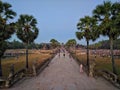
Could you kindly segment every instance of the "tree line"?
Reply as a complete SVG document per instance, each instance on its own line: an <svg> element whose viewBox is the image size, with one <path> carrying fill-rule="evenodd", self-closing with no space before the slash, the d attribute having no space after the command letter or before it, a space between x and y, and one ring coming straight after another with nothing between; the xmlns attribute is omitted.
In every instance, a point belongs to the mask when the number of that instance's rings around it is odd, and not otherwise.
<svg viewBox="0 0 120 90"><path fill-rule="evenodd" d="M25 49L26 47L26 45L22 42L14 40L12 41L7 41L7 48L5 49ZM44 46L46 49L50 49L51 48L49 43L39 43L41 44L36 43L32 42L34 43L30 43L28 46L28 49L44 49Z"/></svg>
<svg viewBox="0 0 120 90"><path fill-rule="evenodd" d="M110 49L110 41L108 40L103 40L101 41L97 42L99 43L92 44L88 47L91 49ZM113 41L114 45L113 46L114 49L116 49L120 50L120 39L117 39Z"/></svg>
<svg viewBox="0 0 120 90"><path fill-rule="evenodd" d="M59 41L58 43L58 41L54 39L55 41L55 42L51 39L49 43L36 43L34 42L28 45L28 49L39 49L37 50L42 49L47 49L45 50L53 49L60 46L61 45ZM89 49L110 49L110 41L108 40L103 40L101 41L100 41L94 44L90 44L89 47ZM7 41L7 45L6 49L25 49L26 48L24 43L16 40L12 40L14 41ZM77 47L75 48L80 47L84 47L84 48L87 46L78 44L76 40L74 39L69 39L65 44L66 47ZM116 49L120 49L120 39L116 39L118 40L114 40L114 43L113 48Z"/></svg>
<svg viewBox="0 0 120 90"><path fill-rule="evenodd" d="M28 45L28 49L39 49L37 50L42 49L47 49L45 50L54 49L59 47L63 44L61 43L57 40L56 39L52 39L47 43L34 43L36 42L31 43ZM26 45L24 43L14 39L13 41L5 41L7 42L7 46L6 49L25 49L26 47ZM83 45L78 44L76 40L74 39L70 39L63 45L67 47L67 48L74 47L78 48L81 47L86 47Z"/></svg>
<svg viewBox="0 0 120 90"><path fill-rule="evenodd" d="M59 42L55 39L51 39L50 42L46 43L37 43L33 42L28 45L28 49L39 49L37 50L42 49L47 49L45 50L53 49L59 46L60 46L60 42ZM25 49L26 48L26 44L22 42L15 40L11 41L5 41L7 42L7 46L6 49Z"/></svg>

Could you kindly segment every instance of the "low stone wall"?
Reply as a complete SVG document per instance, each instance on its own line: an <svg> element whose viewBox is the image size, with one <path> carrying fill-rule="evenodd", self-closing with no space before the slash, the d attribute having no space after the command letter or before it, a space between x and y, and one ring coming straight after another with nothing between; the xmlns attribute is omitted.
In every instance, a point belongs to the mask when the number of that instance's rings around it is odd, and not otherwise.
<svg viewBox="0 0 120 90"><path fill-rule="evenodd" d="M32 66L33 72L34 77L35 76L39 75L39 72L40 74L42 70L43 72L44 68L46 68L53 58L52 56L51 58L50 58L46 60L45 61L45 62L40 65L36 62L35 61Z"/></svg>
<svg viewBox="0 0 120 90"><path fill-rule="evenodd" d="M14 74L11 72L10 73L6 81L5 87L10 87L15 83L17 82L25 76L25 70L26 72L25 68L20 70Z"/></svg>
<svg viewBox="0 0 120 90"><path fill-rule="evenodd" d="M14 69L12 65L11 68L12 68L7 79L0 79L0 88L9 88L10 87L21 79L25 76L25 72L26 70L24 68L19 70L18 72L14 73Z"/></svg>
<svg viewBox="0 0 120 90"><path fill-rule="evenodd" d="M109 81L114 85L119 88L120 88L120 78L119 80L118 76L111 72L107 70L95 70L95 66L96 66L95 62L91 62L93 63L90 63L89 72L89 76L95 77L98 76L102 76ZM79 65L82 63L84 66L85 68L84 69L87 73L87 66L83 63L72 53L71 52L72 57L76 60ZM93 59L93 61L94 61L94 60Z"/></svg>
<svg viewBox="0 0 120 90"><path fill-rule="evenodd" d="M27 77L32 76L37 76L40 72L44 70L45 66L46 68L50 62L54 57L54 54L53 57L52 57L48 59L44 61L46 62L44 62L40 65L37 64L37 62L34 62L32 67L33 71L32 72L34 73L30 73L27 71L29 70L24 68L19 70L18 72L14 73L14 65L11 65L10 67L10 71L9 75L7 79L0 79L0 89L3 88L9 88L10 87L21 79L25 76Z"/></svg>
<svg viewBox="0 0 120 90"><path fill-rule="evenodd" d="M70 54L74 60L78 63L78 65L82 64L83 65L83 69L86 73L87 72L87 68L86 64L80 61L75 55L75 53L70 53Z"/></svg>
<svg viewBox="0 0 120 90"><path fill-rule="evenodd" d="M120 83L117 75L107 70L101 70L102 74L102 75L105 79L109 81L114 85L119 88L120 88Z"/></svg>

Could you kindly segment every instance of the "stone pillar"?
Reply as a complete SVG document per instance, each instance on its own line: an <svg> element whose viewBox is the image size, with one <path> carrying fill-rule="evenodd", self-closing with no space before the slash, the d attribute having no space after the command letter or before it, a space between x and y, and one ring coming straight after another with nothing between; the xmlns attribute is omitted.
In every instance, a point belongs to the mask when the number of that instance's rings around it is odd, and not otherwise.
<svg viewBox="0 0 120 90"><path fill-rule="evenodd" d="M13 63L10 67L10 73L14 75L14 65Z"/></svg>
<svg viewBox="0 0 120 90"><path fill-rule="evenodd" d="M36 76L37 75L36 66L37 65L36 61L34 61L32 66L33 70L33 75Z"/></svg>
<svg viewBox="0 0 120 90"><path fill-rule="evenodd" d="M91 65L90 63L90 69L89 76L93 77L94 75L95 62L94 61Z"/></svg>
<svg viewBox="0 0 120 90"><path fill-rule="evenodd" d="M14 65L13 63L10 67L10 71L7 81L6 79L6 83L5 86L8 87L10 86L11 82L14 82Z"/></svg>

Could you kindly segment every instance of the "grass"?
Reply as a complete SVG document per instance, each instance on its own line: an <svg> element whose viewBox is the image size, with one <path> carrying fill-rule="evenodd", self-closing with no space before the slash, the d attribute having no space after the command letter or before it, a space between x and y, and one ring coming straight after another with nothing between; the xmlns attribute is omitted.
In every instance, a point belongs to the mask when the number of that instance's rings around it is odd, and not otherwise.
<svg viewBox="0 0 120 90"><path fill-rule="evenodd" d="M97 70L101 70L106 69L112 71L112 67L111 58L109 57L104 57L96 56L96 59L95 56L91 55L90 56L90 63L94 60L96 64L95 70L96 69ZM76 56L81 62L86 64L86 56L87 58L86 54L81 55L79 51L77 51ZM117 70L118 75L120 78L120 59L115 59L115 62Z"/></svg>
<svg viewBox="0 0 120 90"><path fill-rule="evenodd" d="M9 67L13 64L14 64L15 72L16 72L21 69L25 67L26 60L26 56L24 55L19 56L17 59L16 57L6 58L2 59L2 63L3 77L7 78L6 77L8 76L10 69ZM50 49L49 51L45 50L43 52L44 52L46 53L42 53L42 51L40 53L37 53L29 54L29 58L28 62L29 64L29 68L33 68L32 67L33 62L37 61L37 63L41 64L47 59L51 57L52 55Z"/></svg>

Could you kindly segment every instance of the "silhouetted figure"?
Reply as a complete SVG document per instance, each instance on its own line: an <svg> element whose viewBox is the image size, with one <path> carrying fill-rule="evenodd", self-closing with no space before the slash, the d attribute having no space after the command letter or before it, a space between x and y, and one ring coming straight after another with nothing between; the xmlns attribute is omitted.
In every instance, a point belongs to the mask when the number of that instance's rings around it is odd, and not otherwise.
<svg viewBox="0 0 120 90"><path fill-rule="evenodd" d="M63 55L65 58L65 53Z"/></svg>

